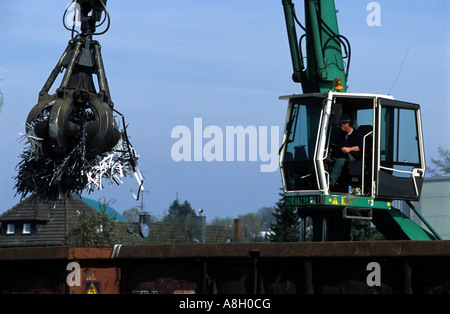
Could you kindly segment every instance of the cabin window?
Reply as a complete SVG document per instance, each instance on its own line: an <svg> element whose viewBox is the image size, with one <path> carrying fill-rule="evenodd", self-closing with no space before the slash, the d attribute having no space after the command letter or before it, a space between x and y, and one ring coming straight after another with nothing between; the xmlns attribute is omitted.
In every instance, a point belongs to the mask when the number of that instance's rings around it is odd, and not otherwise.
<svg viewBox="0 0 450 314"><path fill-rule="evenodd" d="M409 174L401 171L410 171L420 164L418 136L418 131L416 121L416 114L414 110L401 108L387 107L382 109L381 118L381 136L380 159L381 165L399 170L392 175L409 177Z"/></svg>
<svg viewBox="0 0 450 314"><path fill-rule="evenodd" d="M283 145L285 149L283 163L283 168L285 184L288 190L314 190L318 189L314 165L315 150L322 108L323 99L319 98L301 98L295 100L286 127L286 137Z"/></svg>

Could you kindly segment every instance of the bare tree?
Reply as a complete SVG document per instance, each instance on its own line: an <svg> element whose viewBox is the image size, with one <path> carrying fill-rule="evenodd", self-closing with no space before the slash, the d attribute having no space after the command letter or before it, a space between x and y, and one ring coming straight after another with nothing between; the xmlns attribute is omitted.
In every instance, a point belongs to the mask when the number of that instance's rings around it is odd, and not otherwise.
<svg viewBox="0 0 450 314"><path fill-rule="evenodd" d="M431 159L433 164L437 167L435 168L430 169L430 172L436 175L446 175L450 174L450 151L439 146L438 151L438 153L440 157L439 159Z"/></svg>

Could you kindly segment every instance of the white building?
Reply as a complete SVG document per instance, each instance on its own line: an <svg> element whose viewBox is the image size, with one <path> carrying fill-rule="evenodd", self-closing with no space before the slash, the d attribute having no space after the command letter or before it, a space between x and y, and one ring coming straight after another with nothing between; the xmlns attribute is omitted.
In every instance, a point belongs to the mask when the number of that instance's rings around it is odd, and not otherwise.
<svg viewBox="0 0 450 314"><path fill-rule="evenodd" d="M440 236L444 240L450 240L450 176L443 177L439 176L440 177L433 177L425 178L422 190L421 198L419 202L414 202L414 206ZM419 218L411 210L411 218L416 222L426 229L426 228Z"/></svg>

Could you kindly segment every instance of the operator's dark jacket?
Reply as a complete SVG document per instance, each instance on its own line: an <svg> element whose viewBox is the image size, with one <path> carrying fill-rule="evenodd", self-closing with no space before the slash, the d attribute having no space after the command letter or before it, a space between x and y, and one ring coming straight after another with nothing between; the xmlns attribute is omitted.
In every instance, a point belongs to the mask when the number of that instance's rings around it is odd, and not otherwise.
<svg viewBox="0 0 450 314"><path fill-rule="evenodd" d="M337 141L337 144L340 148L345 147L351 147L358 146L361 153L363 146L363 136L361 132L355 128L354 127L352 133L348 134L348 135L343 132L340 135ZM337 157L338 158L346 158L347 154L340 151Z"/></svg>

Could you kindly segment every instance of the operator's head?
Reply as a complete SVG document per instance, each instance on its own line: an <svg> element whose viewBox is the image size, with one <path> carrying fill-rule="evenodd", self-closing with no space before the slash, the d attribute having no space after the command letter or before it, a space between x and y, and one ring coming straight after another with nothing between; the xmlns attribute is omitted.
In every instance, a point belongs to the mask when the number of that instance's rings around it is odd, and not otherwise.
<svg viewBox="0 0 450 314"><path fill-rule="evenodd" d="M344 131L348 131L351 127L352 125L351 121L352 121L349 115L345 114L343 114L340 119L339 122L339 128Z"/></svg>

